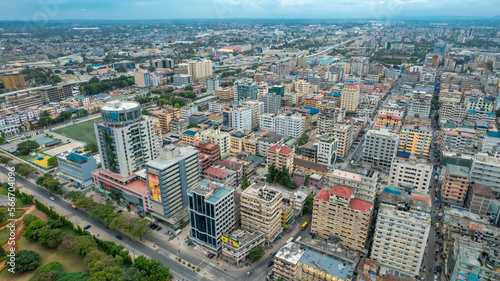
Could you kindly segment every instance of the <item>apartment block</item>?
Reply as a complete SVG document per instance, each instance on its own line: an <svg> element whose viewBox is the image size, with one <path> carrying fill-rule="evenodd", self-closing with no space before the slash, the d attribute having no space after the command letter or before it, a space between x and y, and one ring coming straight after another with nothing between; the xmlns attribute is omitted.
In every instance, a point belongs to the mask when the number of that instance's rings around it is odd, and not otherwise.
<svg viewBox="0 0 500 281"><path fill-rule="evenodd" d="M474 157L474 161L471 168L471 181L481 184L490 186L494 195L498 199L500 199L500 159L489 156L485 153L477 153Z"/></svg>
<svg viewBox="0 0 500 281"><path fill-rule="evenodd" d="M348 154L352 144L353 140L353 134L354 134L352 125L346 124L335 124L333 128L331 130L331 136L337 140L337 158L341 158L343 160Z"/></svg>
<svg viewBox="0 0 500 281"><path fill-rule="evenodd" d="M361 200L369 202L374 202L377 190L377 186L379 174L377 170L365 169L362 173L358 173L351 171L340 169L330 169L325 175L325 183L329 186L333 186L337 185L352 188L354 191L354 197Z"/></svg>
<svg viewBox="0 0 500 281"><path fill-rule="evenodd" d="M264 102L264 113L267 113L278 114L280 110L281 106L281 96L276 94L269 94L262 97L262 101Z"/></svg>
<svg viewBox="0 0 500 281"><path fill-rule="evenodd" d="M359 105L360 95L360 89L358 84L352 83L346 83L341 93L341 108L345 109L346 111L355 112Z"/></svg>
<svg viewBox="0 0 500 281"><path fill-rule="evenodd" d="M493 261L497 258L494 254L493 250L489 249L485 251L481 244L469 245L464 243L460 244L451 275L451 281L455 281L492 280L500 280L500 273L498 263Z"/></svg>
<svg viewBox="0 0 500 281"><path fill-rule="evenodd" d="M266 131L276 132L276 115L272 113L265 113L260 116L260 129Z"/></svg>
<svg viewBox="0 0 500 281"><path fill-rule="evenodd" d="M316 233L323 239L331 239L332 237L344 247L357 251L362 252L368 247L367 243L368 235L371 226L373 211L373 204L354 197L354 190L343 186L336 185L330 191L322 190L317 195L314 200L313 212L311 228L311 233Z"/></svg>
<svg viewBox="0 0 500 281"><path fill-rule="evenodd" d="M244 130L251 131L253 128L253 121L252 117L253 115L253 111L251 108L239 106L232 110L232 128L236 130Z"/></svg>
<svg viewBox="0 0 500 281"><path fill-rule="evenodd" d="M281 114L276 117L276 133L280 135L287 136L294 138L298 138L304 133L305 129L305 117L299 115L287 114Z"/></svg>
<svg viewBox="0 0 500 281"><path fill-rule="evenodd" d="M472 184L470 196L470 200L469 204L470 210L473 213L483 216L487 215L490 211L489 207L492 200L496 199L495 198L490 186L486 185L478 184Z"/></svg>
<svg viewBox="0 0 500 281"><path fill-rule="evenodd" d="M460 123L464 121L467 115L468 110L467 109L465 105L461 103L443 103L440 108L439 111L439 121L441 124L448 123Z"/></svg>
<svg viewBox="0 0 500 281"><path fill-rule="evenodd" d="M213 165L217 163L221 160L220 152L220 148L217 144L209 143L211 142L206 142L194 141L192 144L196 149L200 151L200 156L202 163L202 170L204 170Z"/></svg>
<svg viewBox="0 0 500 281"><path fill-rule="evenodd" d="M320 135L320 140L317 144L317 161L315 162L322 164L329 166L329 165L333 165L336 163L337 155L337 147L338 143L337 140L330 135L329 134L325 134L321 136Z"/></svg>
<svg viewBox="0 0 500 281"><path fill-rule="evenodd" d="M219 89L220 89L219 83L219 79L217 78L207 78L206 81L206 86L207 92L205 93L212 95L216 95L216 91Z"/></svg>
<svg viewBox="0 0 500 281"><path fill-rule="evenodd" d="M446 203L455 205L460 206L464 206L470 183L470 172L468 167L461 166L450 164L448 164L443 182L441 189L442 201Z"/></svg>
<svg viewBox="0 0 500 281"><path fill-rule="evenodd" d="M327 133L329 132L333 129L335 124L340 122L343 121L345 114L344 110L340 108L336 108L333 106L328 106L321 110L320 111L319 116L317 121L318 125L319 132Z"/></svg>
<svg viewBox="0 0 500 281"><path fill-rule="evenodd" d="M392 163L389 179L389 185L397 187L401 190L408 191L415 191L423 193L428 193L431 181L433 168L432 165L427 163L425 159L419 158L412 155L409 159L399 157L395 157Z"/></svg>
<svg viewBox="0 0 500 281"><path fill-rule="evenodd" d="M234 156L235 156L239 155L242 150L243 152L244 146L244 142L253 135L251 134L245 134L239 131L236 132L230 135L230 154Z"/></svg>
<svg viewBox="0 0 500 281"><path fill-rule="evenodd" d="M318 144L314 142L309 142L300 147L302 159L309 161L316 162L317 162L318 152Z"/></svg>
<svg viewBox="0 0 500 281"><path fill-rule="evenodd" d="M363 166L387 168L390 168L394 157L397 153L399 142L399 136L397 133L391 132L387 130L369 130L364 137L363 150L361 158Z"/></svg>
<svg viewBox="0 0 500 281"><path fill-rule="evenodd" d="M416 125L405 125L402 129L400 134L400 138L398 151L413 155L424 156L428 156L430 148L433 135L432 129L428 127Z"/></svg>
<svg viewBox="0 0 500 281"><path fill-rule="evenodd" d="M294 152L293 150L286 147L280 146L273 146L268 149L267 154L267 163L269 167L273 164L276 169L281 170L284 166L290 173L292 170L293 166L293 162Z"/></svg>
<svg viewBox="0 0 500 281"><path fill-rule="evenodd" d="M134 75L134 81L135 85L142 88L151 87L152 85L151 78L151 74L148 72L135 72Z"/></svg>
<svg viewBox="0 0 500 281"><path fill-rule="evenodd" d="M223 234L222 239L222 258L231 264L235 264L241 266L246 259L252 249L256 247L264 244L265 240L264 234L259 231L251 233L239 229L234 231L230 234Z"/></svg>
<svg viewBox="0 0 500 281"><path fill-rule="evenodd" d="M469 149L475 146L475 135L472 133L460 131L454 130L456 129L451 130L447 129L442 130L442 134L441 143L442 147L446 147L452 149L463 149L461 148Z"/></svg>
<svg viewBox="0 0 500 281"><path fill-rule="evenodd" d="M257 152L257 156L259 156L267 158L268 151L270 147L275 146L279 146L283 144L284 144L284 140L283 136L275 134L276 133L268 133L258 139L257 142L257 148L258 148Z"/></svg>
<svg viewBox="0 0 500 281"><path fill-rule="evenodd" d="M267 242L272 242L282 233L281 218L281 212L282 196L281 192L270 189L265 185L255 183L241 193L241 223L242 229L252 232L260 231L264 234Z"/></svg>
<svg viewBox="0 0 500 281"><path fill-rule="evenodd" d="M257 100L257 85L252 83L237 83L234 87L234 99L235 103L239 103L237 101L250 99L251 100Z"/></svg>
<svg viewBox="0 0 500 281"><path fill-rule="evenodd" d="M40 93L44 101L54 102L58 102L64 100L73 95L73 89L72 85L68 84L61 84L63 85L51 86L40 89Z"/></svg>
<svg viewBox="0 0 500 281"><path fill-rule="evenodd" d="M188 74L192 76L194 81L202 81L212 76L213 72L212 65L212 61L208 59L204 59L200 60L193 60L188 62Z"/></svg>
<svg viewBox="0 0 500 281"><path fill-rule="evenodd" d="M182 118L188 120L189 120L189 117L195 113L198 112L198 107L191 103L192 104L188 104L182 107L181 106L180 113L180 118Z"/></svg>
<svg viewBox="0 0 500 281"><path fill-rule="evenodd" d="M169 108L162 110L157 116L159 120L161 129L162 130L162 134L167 134L170 130L170 122L175 118L180 118L180 110L176 108Z"/></svg>
<svg viewBox="0 0 500 281"><path fill-rule="evenodd" d="M252 121L252 129L258 128L259 126L259 120L260 116L264 113L264 102L262 102L254 100L248 100L246 101L242 101L241 104L245 107L250 108L252 113L251 117Z"/></svg>
<svg viewBox="0 0 500 281"><path fill-rule="evenodd" d="M234 92L234 88L232 87L227 87L223 88L217 89L215 91L215 96L221 100L232 100L233 98Z"/></svg>
<svg viewBox="0 0 500 281"><path fill-rule="evenodd" d="M25 82L24 75L20 73L16 73L18 74L9 74L1 76L1 77L5 90L9 91L13 90L18 91L16 90L21 90L26 88L26 84Z"/></svg>
<svg viewBox="0 0 500 281"><path fill-rule="evenodd" d="M208 129L200 133L200 140L203 142L210 142L219 146L220 150L220 159L224 159L230 156L230 136L229 134L225 132L221 132L220 129Z"/></svg>
<svg viewBox="0 0 500 281"><path fill-rule="evenodd" d="M430 202L430 197L417 194L411 196L401 195L401 192L392 189L388 192L383 192L380 196L380 208L379 208L370 258L379 262L380 264L396 270L411 278L419 274L431 225Z"/></svg>

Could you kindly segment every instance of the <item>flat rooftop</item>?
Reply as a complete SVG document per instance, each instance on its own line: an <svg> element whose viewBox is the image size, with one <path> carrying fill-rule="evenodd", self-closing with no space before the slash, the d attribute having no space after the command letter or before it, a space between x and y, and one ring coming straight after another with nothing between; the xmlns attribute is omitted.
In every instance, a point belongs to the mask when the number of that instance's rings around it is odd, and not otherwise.
<svg viewBox="0 0 500 281"><path fill-rule="evenodd" d="M298 263L305 251L300 248L301 246L292 242L290 242L282 247L277 253L275 256L275 258L282 260L290 264L296 265Z"/></svg>
<svg viewBox="0 0 500 281"><path fill-rule="evenodd" d="M258 200L270 202L276 199L277 197L282 196L282 193L278 190L269 187L266 183L256 182L246 189L242 194L244 196L248 196L253 197Z"/></svg>
<svg viewBox="0 0 500 281"><path fill-rule="evenodd" d="M107 102L100 110L109 111L125 110L132 109L138 107L140 107L139 103L131 101L109 101L111 102Z"/></svg>
<svg viewBox="0 0 500 281"><path fill-rule="evenodd" d="M336 178L341 178L350 180L361 181L362 175L358 173L341 169L335 169L332 171L328 172L328 175L334 176Z"/></svg>
<svg viewBox="0 0 500 281"><path fill-rule="evenodd" d="M234 189L230 189L214 182L211 182L207 180L204 180L194 185L191 189L188 190L188 194L192 194L194 192L199 195L205 196L205 201L210 203L215 204L219 201L224 198L230 194L234 193Z"/></svg>
<svg viewBox="0 0 500 281"><path fill-rule="evenodd" d="M177 163L183 159L185 159L198 152L194 147L188 146L171 146L167 148L160 151L160 157L154 160L147 162L146 165L155 168L159 170L164 170L172 165Z"/></svg>
<svg viewBox="0 0 500 281"><path fill-rule="evenodd" d="M302 256L299 260L299 262L327 273L333 276L337 277L342 280L346 280L348 276L351 269L352 265L348 263L345 263L336 259L319 253L308 249L307 248Z"/></svg>

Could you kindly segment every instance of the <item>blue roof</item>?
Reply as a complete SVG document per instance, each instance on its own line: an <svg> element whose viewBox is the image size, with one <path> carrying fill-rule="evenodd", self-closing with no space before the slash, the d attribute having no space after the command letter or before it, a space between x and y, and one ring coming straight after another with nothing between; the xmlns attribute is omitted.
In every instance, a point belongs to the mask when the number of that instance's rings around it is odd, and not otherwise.
<svg viewBox="0 0 500 281"><path fill-rule="evenodd" d="M233 132L233 136L238 137L240 138L245 136L246 135L241 132L235 132L234 134Z"/></svg>
<svg viewBox="0 0 500 281"><path fill-rule="evenodd" d="M79 163L83 163L83 162L87 161L88 158L79 154L73 153L71 153L66 156L66 159ZM87 155L89 154L84 154Z"/></svg>
<svg viewBox="0 0 500 281"><path fill-rule="evenodd" d="M80 95L75 97L77 99L83 100L89 98L84 96Z"/></svg>
<svg viewBox="0 0 500 281"><path fill-rule="evenodd" d="M385 192L394 194L399 195L401 195L401 191L399 190L395 187L389 186L385 186L384 191Z"/></svg>
<svg viewBox="0 0 500 281"><path fill-rule="evenodd" d="M194 136L195 136L197 132L196 131L188 130L182 133L184 134Z"/></svg>
<svg viewBox="0 0 500 281"><path fill-rule="evenodd" d="M334 93L333 96L336 97L341 97L341 93Z"/></svg>
<svg viewBox="0 0 500 281"><path fill-rule="evenodd" d="M226 187L223 187L214 194L209 198L205 201L207 202L215 204L216 203L220 200L224 198L229 194L231 194L235 191L232 189L230 189Z"/></svg>
<svg viewBox="0 0 500 281"><path fill-rule="evenodd" d="M57 139L54 139L46 137L42 137L35 140L40 146L44 145L49 146L54 145L60 143L61 143L61 141Z"/></svg>
<svg viewBox="0 0 500 281"><path fill-rule="evenodd" d="M491 137L500 138L500 132L487 132L487 134L486 132L487 136Z"/></svg>
<svg viewBox="0 0 500 281"><path fill-rule="evenodd" d="M349 275L352 265L346 263L345 267L343 262L331 257L323 255L317 252L308 249L307 248L302 256L299 260L300 263L307 265L313 268L318 268L317 264L324 269L327 273L338 278L342 280L346 280Z"/></svg>
<svg viewBox="0 0 500 281"><path fill-rule="evenodd" d="M469 110L469 113L474 114L477 112L474 110Z"/></svg>
<svg viewBox="0 0 500 281"><path fill-rule="evenodd" d="M411 155L411 153L405 152L398 152L398 156L405 157L410 157Z"/></svg>
<svg viewBox="0 0 500 281"><path fill-rule="evenodd" d="M319 109L308 107L304 107L304 109L308 109L309 110L311 115L313 115L319 113Z"/></svg>

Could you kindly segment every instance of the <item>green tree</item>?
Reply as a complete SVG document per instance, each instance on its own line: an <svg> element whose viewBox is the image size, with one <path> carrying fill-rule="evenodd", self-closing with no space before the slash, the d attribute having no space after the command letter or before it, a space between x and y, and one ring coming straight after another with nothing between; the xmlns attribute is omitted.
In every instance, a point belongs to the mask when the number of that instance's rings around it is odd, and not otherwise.
<svg viewBox="0 0 500 281"><path fill-rule="evenodd" d="M141 218L132 218L130 222L130 229L128 232L133 239L141 239L147 235L150 231L150 229L147 224L148 224L148 220Z"/></svg>
<svg viewBox="0 0 500 281"><path fill-rule="evenodd" d="M69 199L73 202L74 202L81 198L85 197L85 195L80 191L73 190L69 192L64 196L64 198Z"/></svg>
<svg viewBox="0 0 500 281"><path fill-rule="evenodd" d="M39 145L36 141L31 140L27 140L27 141L22 142L17 145L17 150L20 155L28 155L30 152L35 150L38 149Z"/></svg>
<svg viewBox="0 0 500 281"><path fill-rule="evenodd" d="M179 108L180 110L181 107L179 103L175 103L174 106L174 108Z"/></svg>
<svg viewBox="0 0 500 281"><path fill-rule="evenodd" d="M42 229L46 227L47 224L44 222L38 219L33 221L25 228L25 232L24 230L23 235L27 240L31 241L35 241L38 240L39 235Z"/></svg>
<svg viewBox="0 0 500 281"><path fill-rule="evenodd" d="M6 138L4 137L0 137L0 144L2 144L6 143Z"/></svg>
<svg viewBox="0 0 500 281"><path fill-rule="evenodd" d="M68 75L74 75L74 71L72 70L66 70L65 74Z"/></svg>
<svg viewBox="0 0 500 281"><path fill-rule="evenodd" d="M75 201L74 204L76 207L90 211L92 207L96 204L91 197L84 197Z"/></svg>
<svg viewBox="0 0 500 281"><path fill-rule="evenodd" d="M37 216L32 214L28 214L24 215L23 219L22 219L25 226L29 226L31 223L32 222L36 220L39 220Z"/></svg>
<svg viewBox="0 0 500 281"><path fill-rule="evenodd" d="M244 178L241 184L241 190L243 191L251 185L251 182L246 178Z"/></svg>
<svg viewBox="0 0 500 281"><path fill-rule="evenodd" d="M19 175L27 177L36 170L34 167L28 164L22 163L18 163L16 164L15 165L15 170Z"/></svg>
<svg viewBox="0 0 500 281"><path fill-rule="evenodd" d="M0 156L0 163L5 165L6 166L11 160L12 162L12 158L7 157L3 156Z"/></svg>
<svg viewBox="0 0 500 281"><path fill-rule="evenodd" d="M57 157L54 156L50 158L47 161L47 165L50 167L54 167L58 165L58 162Z"/></svg>
<svg viewBox="0 0 500 281"><path fill-rule="evenodd" d="M496 117L500 117L500 109L497 109L495 112Z"/></svg>
<svg viewBox="0 0 500 281"><path fill-rule="evenodd" d="M309 141L309 136L306 134L304 134L300 136L298 142L298 146L301 146L305 144Z"/></svg>
<svg viewBox="0 0 500 281"><path fill-rule="evenodd" d="M42 266L36 270L35 274L53 272L58 272L62 271L62 269L63 265L58 261L53 261Z"/></svg>
<svg viewBox="0 0 500 281"><path fill-rule="evenodd" d="M205 88L201 88L201 93L206 93L207 91L207 89Z"/></svg>
<svg viewBox="0 0 500 281"><path fill-rule="evenodd" d="M122 270L120 279L124 281L131 281L142 280L142 278L146 275L145 271L139 269L135 267L130 267Z"/></svg>
<svg viewBox="0 0 500 281"><path fill-rule="evenodd" d="M186 91L193 91L193 87L190 85L187 86L183 89Z"/></svg>
<svg viewBox="0 0 500 281"><path fill-rule="evenodd" d="M123 66L122 66L116 71L119 73L126 73L127 71L125 67Z"/></svg>
<svg viewBox="0 0 500 281"><path fill-rule="evenodd" d="M53 84L57 84L62 82L63 81L61 77L59 75L55 75L55 74L51 76L51 81L52 79Z"/></svg>
<svg viewBox="0 0 500 281"><path fill-rule="evenodd" d="M86 144L84 148L86 151L90 151L91 153L95 153L99 151L98 145L97 144L92 142L93 143L90 143Z"/></svg>
<svg viewBox="0 0 500 281"><path fill-rule="evenodd" d="M256 261L260 259L265 254L265 250L263 246L259 245L251 250L249 254L249 258L253 259L252 260L252 261Z"/></svg>
<svg viewBox="0 0 500 281"><path fill-rule="evenodd" d="M93 70L94 72L94 68L90 66L87 66L86 71L88 73L92 72Z"/></svg>
<svg viewBox="0 0 500 281"><path fill-rule="evenodd" d="M58 194L62 194L62 188L61 183L53 178L46 178L41 185L47 188L48 191L52 193Z"/></svg>
<svg viewBox="0 0 500 281"><path fill-rule="evenodd" d="M91 207L90 213L90 217L94 218L98 220L103 221L110 215L114 212L115 208L115 207L112 202L107 202L107 204L96 204Z"/></svg>
<svg viewBox="0 0 500 281"><path fill-rule="evenodd" d="M309 194L306 198L303 208L303 213L312 213L313 209L314 198L314 194Z"/></svg>
<svg viewBox="0 0 500 281"><path fill-rule="evenodd" d="M197 123L191 122L188 126L188 128L197 128L198 126L198 124Z"/></svg>
<svg viewBox="0 0 500 281"><path fill-rule="evenodd" d="M57 247L61 244L63 235L64 235L64 231L61 229L55 229L51 230L49 229L45 229L40 232L40 233L38 242L40 246L51 248L53 248Z"/></svg>
<svg viewBox="0 0 500 281"><path fill-rule="evenodd" d="M41 258L39 254L33 251L29 250L20 250L16 255L16 264L15 273L19 274L36 269L40 264L40 258Z"/></svg>
<svg viewBox="0 0 500 281"><path fill-rule="evenodd" d="M73 253L78 254L84 256L97 246L96 242L95 242L94 238L88 235L84 235L86 236L80 236L75 238L70 248L70 249Z"/></svg>
<svg viewBox="0 0 500 281"><path fill-rule="evenodd" d="M87 273L77 272L63 272L65 271L58 273L57 281L87 281L90 277L91 276Z"/></svg>
<svg viewBox="0 0 500 281"><path fill-rule="evenodd" d="M141 113L143 114L141 115L149 115L149 111L146 109L142 109Z"/></svg>

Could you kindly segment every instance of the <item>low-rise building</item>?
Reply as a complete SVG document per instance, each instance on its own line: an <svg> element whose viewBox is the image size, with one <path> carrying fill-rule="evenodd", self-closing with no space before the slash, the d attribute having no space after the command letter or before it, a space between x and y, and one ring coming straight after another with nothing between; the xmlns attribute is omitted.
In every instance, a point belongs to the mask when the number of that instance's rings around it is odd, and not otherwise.
<svg viewBox="0 0 500 281"><path fill-rule="evenodd" d="M86 187L92 184L92 177L91 173L95 170L97 170L97 163L95 159L92 155L84 153L77 153L73 152L66 154L64 153L58 156L57 156L59 167L61 172L72 179L76 181L77 187L81 188Z"/></svg>
<svg viewBox="0 0 500 281"><path fill-rule="evenodd" d="M291 179L295 182L297 186L311 186L318 187L322 184L323 175L314 173L303 169L296 169L292 174Z"/></svg>
<svg viewBox="0 0 500 281"><path fill-rule="evenodd" d="M262 232L258 231L251 233L240 229L234 231L230 234L223 234L222 239L222 258L231 264L235 264L241 266L241 263L246 260L251 250L256 247L264 244L265 240L265 236Z"/></svg>

